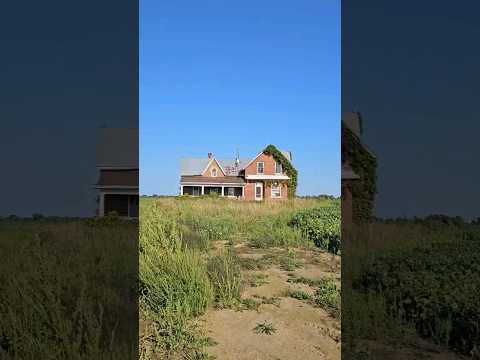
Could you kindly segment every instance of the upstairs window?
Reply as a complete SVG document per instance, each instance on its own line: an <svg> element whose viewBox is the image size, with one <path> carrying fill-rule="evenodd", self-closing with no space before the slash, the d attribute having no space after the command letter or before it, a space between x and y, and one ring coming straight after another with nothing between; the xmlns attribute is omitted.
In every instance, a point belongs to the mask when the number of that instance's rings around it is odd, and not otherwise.
<svg viewBox="0 0 480 360"><path fill-rule="evenodd" d="M283 171L282 164L280 162L276 162L276 165L275 170L276 174L281 174Z"/></svg>
<svg viewBox="0 0 480 360"><path fill-rule="evenodd" d="M258 162L257 165L257 173L259 174L263 174L264 172L264 162Z"/></svg>
<svg viewBox="0 0 480 360"><path fill-rule="evenodd" d="M217 175L217 170L216 168L212 168L211 171L211 175L212 177L216 177Z"/></svg>

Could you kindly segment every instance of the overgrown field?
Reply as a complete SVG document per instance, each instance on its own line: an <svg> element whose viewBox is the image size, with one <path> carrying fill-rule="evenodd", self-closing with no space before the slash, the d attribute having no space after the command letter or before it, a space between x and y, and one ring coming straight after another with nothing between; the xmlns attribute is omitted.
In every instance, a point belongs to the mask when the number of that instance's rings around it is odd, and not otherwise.
<svg viewBox="0 0 480 360"><path fill-rule="evenodd" d="M342 270L343 292L343 306L342 333L345 349L356 351L359 339L394 344L409 344L419 337L461 354L470 355L473 349L480 345L480 235L478 225L462 224L423 223L412 221L408 222L374 223L356 229L353 236L345 236L344 254L350 261L344 262Z"/></svg>
<svg viewBox="0 0 480 360"><path fill-rule="evenodd" d="M53 221L45 219L36 221L30 220L0 221L0 326L0 359L133 359L138 351L137 331L137 275L138 271L137 246L138 222L122 221L118 219L65 221L60 219Z"/></svg>
<svg viewBox="0 0 480 360"><path fill-rule="evenodd" d="M275 264L285 271L293 271L303 265L297 254L297 249L323 249L340 254L340 209L338 200L298 199L280 203L253 203L211 198L187 199L179 198L161 199L141 198L140 203L140 327L141 359L204 359L211 358L205 351L205 347L213 342L203 331L197 319L209 309L255 310L262 304L277 304L279 299L258 296L243 300L241 296L243 288L261 286L269 281L266 275L254 272ZM338 318L340 314L339 287L330 281L291 278L292 282L305 283L317 290L311 294L285 294L293 298L297 296L315 306L321 307ZM256 255L272 250L268 255L246 258L238 256L239 245L248 247ZM261 324L255 331L272 333L276 331L271 324Z"/></svg>

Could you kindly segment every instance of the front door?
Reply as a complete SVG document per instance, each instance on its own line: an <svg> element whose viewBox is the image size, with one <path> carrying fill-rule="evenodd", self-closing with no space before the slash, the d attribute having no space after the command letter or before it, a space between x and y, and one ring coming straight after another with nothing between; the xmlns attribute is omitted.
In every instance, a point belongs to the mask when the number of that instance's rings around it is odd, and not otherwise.
<svg viewBox="0 0 480 360"><path fill-rule="evenodd" d="M256 183L255 186L255 200L260 201L263 199L263 184L261 183Z"/></svg>

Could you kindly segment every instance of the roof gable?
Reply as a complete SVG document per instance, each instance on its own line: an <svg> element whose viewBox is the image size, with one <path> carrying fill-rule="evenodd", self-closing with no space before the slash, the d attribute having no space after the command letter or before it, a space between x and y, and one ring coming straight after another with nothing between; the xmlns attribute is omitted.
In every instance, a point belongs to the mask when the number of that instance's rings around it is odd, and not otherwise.
<svg viewBox="0 0 480 360"><path fill-rule="evenodd" d="M214 158L212 158L207 165L203 171L202 171L201 175L204 175L205 173L210 167L214 161L216 163L219 169L220 169L224 176L226 176L226 174L219 162Z"/></svg>

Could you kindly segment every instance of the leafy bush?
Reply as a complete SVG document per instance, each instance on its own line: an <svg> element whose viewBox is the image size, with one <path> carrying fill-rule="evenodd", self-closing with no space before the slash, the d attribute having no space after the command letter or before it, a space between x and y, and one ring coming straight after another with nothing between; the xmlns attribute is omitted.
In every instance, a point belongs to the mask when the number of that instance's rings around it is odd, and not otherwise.
<svg viewBox="0 0 480 360"><path fill-rule="evenodd" d="M321 307L329 312L336 317L340 317L340 303L341 301L340 292L335 283L332 279L321 279L318 283L318 287L315 293L314 300L315 304Z"/></svg>
<svg viewBox="0 0 480 360"><path fill-rule="evenodd" d="M460 352L466 354L470 352L474 346L480 344L480 271L480 242L475 240L440 242L410 250L396 251L377 258L370 267L354 284L355 289L365 292L374 292L381 295L385 300L387 311L414 325L419 335L431 339L440 344L447 345Z"/></svg>
<svg viewBox="0 0 480 360"><path fill-rule="evenodd" d="M327 207L315 208L303 210L294 215L290 223L291 226L299 229L304 237L309 240L314 242L316 246L325 249L337 255L340 251L340 208L336 206L334 207Z"/></svg>

